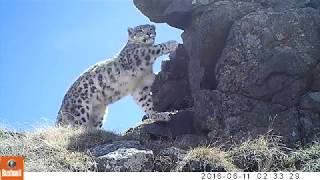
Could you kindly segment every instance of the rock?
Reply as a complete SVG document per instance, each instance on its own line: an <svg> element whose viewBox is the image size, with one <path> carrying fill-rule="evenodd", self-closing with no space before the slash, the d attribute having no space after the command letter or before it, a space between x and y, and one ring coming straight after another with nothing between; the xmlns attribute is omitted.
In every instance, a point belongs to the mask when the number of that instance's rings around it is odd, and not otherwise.
<svg viewBox="0 0 320 180"><path fill-rule="evenodd" d="M166 156L170 156L173 160L177 162L178 161L179 161L183 160L187 152L184 150L177 148L173 146L172 147L166 148L160 151L159 155Z"/></svg>
<svg viewBox="0 0 320 180"><path fill-rule="evenodd" d="M188 25L182 27L173 25L169 21L175 19L165 15L165 11L175 2L181 2L176 0L156 2L152 8L150 2L140 0L140 10L152 20L156 19L183 30L183 48L172 58L173 62L164 63L154 86L156 106L161 111L192 109L195 131L188 134L199 135L207 135L208 142L240 142L250 137L256 137L271 131L276 134L283 136L284 142L291 145L297 142L311 142L320 127L319 119L318 102L309 93L320 92L320 36L319 32L320 26L319 1L315 0L241 0L209 1L193 0L191 8L180 7L191 12L191 18L182 17ZM183 132L175 135L175 137L184 136ZM174 76L172 72L177 72L179 79ZM181 90L189 89L180 94ZM141 4L146 4L142 8ZM181 63L181 68L177 64Z"/></svg>
<svg viewBox="0 0 320 180"><path fill-rule="evenodd" d="M316 29L320 27L316 25L320 23L319 14L314 10L309 8L292 11L287 11L283 13L262 12L254 13L242 19L234 25L229 37L228 44L224 50L216 68L217 74L218 85L217 89L223 92L233 93L237 93L257 99L269 101L287 106L292 106L297 105L300 95L305 93L308 89L309 79L311 70L317 63L320 52L317 50L320 46L318 42L319 36ZM309 46L301 47L301 44L309 44Z"/></svg>
<svg viewBox="0 0 320 180"><path fill-rule="evenodd" d="M188 28L184 31L183 36L184 46L187 50L190 57L189 70L189 74L190 88L194 96L194 94L201 89L215 89L217 85L215 75L215 67L218 60L224 47L231 27L234 21L244 16L249 13L259 10L260 6L259 4L251 3L244 3L242 2L236 3L229 1L220 1L215 3L211 3L203 8L204 9L195 10L193 20Z"/></svg>
<svg viewBox="0 0 320 180"><path fill-rule="evenodd" d="M262 11L248 15L237 22L233 27L230 33L227 44L216 67L216 75L218 83L217 90L221 92L222 102L222 108L218 105L216 109L220 109L222 117L216 118L215 122L224 125L222 128L225 135L239 138L247 135L254 136L265 133L268 127L286 138L286 142L293 142L308 138L303 123L301 123L301 116L297 110L301 96L309 91L312 83L312 70L319 60L320 52L319 41L320 37L316 29L319 29L320 18L318 13L314 10L309 8L285 11L284 13ZM230 100L235 104L227 109L223 108L227 101L223 98L230 96L244 97L236 101ZM277 116L277 117L271 128L269 120ZM228 114L234 108L238 114ZM243 102L249 103L247 106L243 106ZM301 44L308 44L308 46L301 46ZM218 128L213 128L216 132ZM310 129L312 132L316 129ZM211 124L215 123L211 120Z"/></svg>
<svg viewBox="0 0 320 180"><path fill-rule="evenodd" d="M145 148L137 141L118 141L120 142L115 142L111 144L106 144L97 146L88 150L89 154L95 157L97 164L98 171L105 172L138 172L153 171L153 163L154 156L152 151Z"/></svg>
<svg viewBox="0 0 320 180"><path fill-rule="evenodd" d="M311 90L314 91L320 91L320 63L318 63L318 65L314 68L313 73L313 81Z"/></svg>
<svg viewBox="0 0 320 180"><path fill-rule="evenodd" d="M310 92L303 96L302 100L301 101L301 106L302 108L310 110L314 112L320 113L320 91L316 92Z"/></svg>
<svg viewBox="0 0 320 180"><path fill-rule="evenodd" d="M171 26L183 29L187 27L191 19L192 7L192 0L164 0L160 1L156 0L135 0L133 1L135 5L135 6L147 16L152 21L160 23L165 22L171 25Z"/></svg>
<svg viewBox="0 0 320 180"><path fill-rule="evenodd" d="M177 136L174 141L174 146L177 147L184 149L188 149L193 148L200 146L206 145L207 144L207 140L205 136L198 135L194 134L185 134L183 135Z"/></svg>
<svg viewBox="0 0 320 180"><path fill-rule="evenodd" d="M136 139L149 139L156 140L160 138L161 137L162 138L173 139L180 135L189 134L194 134L196 133L196 129L194 128L193 115L193 111L189 110L181 110L171 115L171 119L167 122L159 122L147 121L142 124L136 128L128 131L126 134L131 137L135 134L139 136L140 137ZM149 138L143 138L138 135L149 136Z"/></svg>
<svg viewBox="0 0 320 180"><path fill-rule="evenodd" d="M162 149L156 157L155 160L155 171L164 172L168 172L173 171L176 167L177 163L183 160L187 152L185 150L179 149L175 147L167 147L169 148Z"/></svg>
<svg viewBox="0 0 320 180"><path fill-rule="evenodd" d="M179 46L175 53L170 56L170 61L165 61L162 63L161 72L157 75L152 87L153 99L155 110L161 112L168 112L176 110L186 109L193 106L193 102L189 86L188 75L188 64L189 60L188 55L186 51L183 46Z"/></svg>
<svg viewBox="0 0 320 180"><path fill-rule="evenodd" d="M191 110L180 110L182 111L178 111L175 115L172 116L170 121L168 123L169 128L170 126L170 132L171 130L172 137L176 137L180 135L189 134L194 134L196 133L196 129L194 127L194 112Z"/></svg>

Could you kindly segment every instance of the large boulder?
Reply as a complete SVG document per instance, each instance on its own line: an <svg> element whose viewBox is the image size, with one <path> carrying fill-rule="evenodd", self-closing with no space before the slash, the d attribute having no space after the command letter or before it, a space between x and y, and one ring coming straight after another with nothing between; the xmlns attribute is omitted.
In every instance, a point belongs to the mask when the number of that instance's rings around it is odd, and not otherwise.
<svg viewBox="0 0 320 180"><path fill-rule="evenodd" d="M283 136L286 143L291 144L298 142L311 142L320 128L320 122L318 92L320 92L320 24L319 1L315 0L223 0L212 1L200 0L186 1L174 11L179 12L187 12L188 16L179 16L181 22L188 22L181 26L171 22L177 17L168 16L165 11L181 1L175 0L159 1L135 0L134 2L141 11L153 21L158 22L165 22L170 25L185 30L182 34L184 53L180 48L170 63L166 62L157 78L156 84L153 89L157 109L163 111L182 110L191 106L196 135L206 135L210 141L239 142L244 139L271 132ZM174 95L165 96L166 92ZM170 72L177 72L177 76ZM179 64L176 60L180 60L181 66ZM184 92L178 86L183 87ZM165 77L161 82L161 77ZM193 102L188 104L184 102Z"/></svg>
<svg viewBox="0 0 320 180"><path fill-rule="evenodd" d="M221 109L223 124L230 125L239 129L243 129L249 135L254 135L265 133L269 130L273 130L277 133L283 136L290 142L294 142L300 140L309 140L315 132L315 129L305 127L300 115L303 111L299 106L302 96L311 90L311 86L314 80L312 72L319 62L320 52L320 36L319 32L320 26L320 17L317 10L310 8L303 8L301 9L289 10L282 12L276 12L260 11L246 16L236 22L233 26L228 38L227 43L216 66L217 89L224 96L244 96L245 101L240 100L234 102L234 108ZM242 110L236 114L228 114L229 111L241 109L244 101L250 102L252 107L248 111ZM241 137L238 131L228 135ZM310 119L317 117L315 113ZM274 118L273 122L269 121Z"/></svg>

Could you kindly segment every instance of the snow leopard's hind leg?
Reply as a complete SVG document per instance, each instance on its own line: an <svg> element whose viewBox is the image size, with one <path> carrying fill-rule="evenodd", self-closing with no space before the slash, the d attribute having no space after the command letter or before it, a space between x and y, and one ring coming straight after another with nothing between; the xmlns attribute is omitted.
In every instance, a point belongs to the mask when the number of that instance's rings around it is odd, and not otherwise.
<svg viewBox="0 0 320 180"><path fill-rule="evenodd" d="M149 73L151 74L146 75L141 82L136 88L134 92L131 94L133 97L136 103L142 108L144 112L146 112L148 117L153 120L156 121L168 121L170 118L170 113L168 112L156 112L154 109L152 98L151 90L151 86L155 78L155 76L153 73Z"/></svg>

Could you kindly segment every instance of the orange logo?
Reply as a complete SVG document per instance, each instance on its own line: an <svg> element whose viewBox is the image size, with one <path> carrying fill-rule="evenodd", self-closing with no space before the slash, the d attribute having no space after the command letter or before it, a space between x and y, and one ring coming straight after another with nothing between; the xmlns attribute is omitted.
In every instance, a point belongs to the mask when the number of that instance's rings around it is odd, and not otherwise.
<svg viewBox="0 0 320 180"><path fill-rule="evenodd" d="M0 180L23 180L24 172L24 158L20 156L0 156Z"/></svg>

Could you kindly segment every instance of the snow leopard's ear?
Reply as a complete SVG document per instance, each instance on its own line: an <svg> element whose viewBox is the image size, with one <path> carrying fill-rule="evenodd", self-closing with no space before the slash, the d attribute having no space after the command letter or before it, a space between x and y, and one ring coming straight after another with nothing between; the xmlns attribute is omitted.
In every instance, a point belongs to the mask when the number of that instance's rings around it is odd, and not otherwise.
<svg viewBox="0 0 320 180"><path fill-rule="evenodd" d="M129 27L128 30L128 35L131 36L134 30L133 28Z"/></svg>

